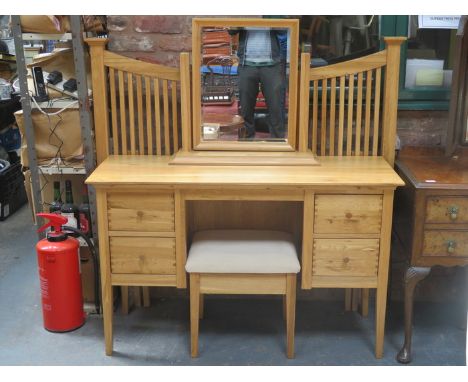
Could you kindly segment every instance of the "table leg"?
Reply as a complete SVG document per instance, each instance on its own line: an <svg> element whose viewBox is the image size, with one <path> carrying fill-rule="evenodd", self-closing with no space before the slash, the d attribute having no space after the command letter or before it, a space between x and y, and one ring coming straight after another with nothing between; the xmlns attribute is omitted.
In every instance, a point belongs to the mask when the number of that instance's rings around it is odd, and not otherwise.
<svg viewBox="0 0 468 382"><path fill-rule="evenodd" d="M404 344L396 358L399 363L410 363L412 359L411 354L411 348L413 316L413 302L415 286L420 281L427 277L431 269L430 267L409 267L406 272L404 282L405 292L404 290L405 298L404 306L405 316L405 337Z"/></svg>

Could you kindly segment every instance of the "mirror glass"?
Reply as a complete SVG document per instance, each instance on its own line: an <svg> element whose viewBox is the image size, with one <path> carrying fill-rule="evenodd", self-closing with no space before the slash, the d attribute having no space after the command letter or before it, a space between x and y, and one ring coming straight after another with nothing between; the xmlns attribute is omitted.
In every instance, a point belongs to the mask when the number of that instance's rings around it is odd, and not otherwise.
<svg viewBox="0 0 468 382"><path fill-rule="evenodd" d="M200 141L211 142L217 141L226 142L287 142L288 138L289 72L290 62L291 33L290 28L263 26L214 26L207 25L200 28L199 64L201 104L200 109Z"/></svg>

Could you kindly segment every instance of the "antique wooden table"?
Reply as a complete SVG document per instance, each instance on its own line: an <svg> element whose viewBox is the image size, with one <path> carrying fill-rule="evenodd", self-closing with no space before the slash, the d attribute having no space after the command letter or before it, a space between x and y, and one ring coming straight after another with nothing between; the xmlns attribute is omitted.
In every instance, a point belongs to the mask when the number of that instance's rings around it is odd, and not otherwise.
<svg viewBox="0 0 468 382"><path fill-rule="evenodd" d="M409 148L401 152L395 163L396 170L405 182L407 186L397 189L395 196L395 205L393 230L399 246L408 260L408 266L405 276L405 342L396 359L403 364L411 362L412 319L414 290L417 283L429 275L432 266L463 266L468 264L468 149L461 149L451 157L444 156L443 150L435 148Z"/></svg>

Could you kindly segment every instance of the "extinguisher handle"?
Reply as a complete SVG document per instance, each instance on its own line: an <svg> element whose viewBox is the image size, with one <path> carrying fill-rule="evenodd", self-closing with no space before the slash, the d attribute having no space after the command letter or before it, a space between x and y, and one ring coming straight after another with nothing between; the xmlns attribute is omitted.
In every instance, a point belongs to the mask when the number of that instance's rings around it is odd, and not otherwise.
<svg viewBox="0 0 468 382"><path fill-rule="evenodd" d="M39 228L37 232L41 232L45 230L49 227L54 227L54 231L57 233L62 231L61 226L67 223L68 219L61 215L52 213L38 213L37 216L40 217L44 218L49 220L46 224Z"/></svg>

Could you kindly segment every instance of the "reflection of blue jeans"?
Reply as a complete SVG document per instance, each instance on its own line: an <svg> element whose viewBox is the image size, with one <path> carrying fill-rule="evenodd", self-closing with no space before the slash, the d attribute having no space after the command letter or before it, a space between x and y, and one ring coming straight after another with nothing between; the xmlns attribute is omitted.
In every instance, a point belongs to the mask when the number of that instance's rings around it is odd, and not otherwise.
<svg viewBox="0 0 468 382"><path fill-rule="evenodd" d="M260 84L261 84L263 96L264 95L268 111L268 122L270 134L272 138L285 138L285 104L284 100L285 96L285 79L283 65L279 63L269 66L250 66L246 65L238 67L239 77L239 93L241 112L246 130L246 138L253 138L255 135L255 128L254 115L256 102Z"/></svg>

